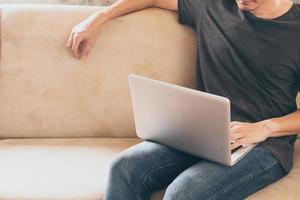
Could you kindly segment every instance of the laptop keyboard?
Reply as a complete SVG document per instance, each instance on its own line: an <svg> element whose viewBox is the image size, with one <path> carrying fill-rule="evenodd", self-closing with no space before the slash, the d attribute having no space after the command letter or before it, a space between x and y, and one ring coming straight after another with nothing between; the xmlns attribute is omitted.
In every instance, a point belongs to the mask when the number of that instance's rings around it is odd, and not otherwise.
<svg viewBox="0 0 300 200"><path fill-rule="evenodd" d="M242 148L242 145L239 146L231 150L231 154L232 154L238 150L238 149Z"/></svg>

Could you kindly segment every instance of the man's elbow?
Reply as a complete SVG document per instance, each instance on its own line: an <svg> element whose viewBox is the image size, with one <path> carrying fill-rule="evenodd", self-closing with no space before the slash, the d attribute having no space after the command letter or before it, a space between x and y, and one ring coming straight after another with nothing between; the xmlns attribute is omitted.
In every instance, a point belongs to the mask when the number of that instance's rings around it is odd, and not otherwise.
<svg viewBox="0 0 300 200"><path fill-rule="evenodd" d="M162 8L164 9L177 11L178 9L178 0L153 0L153 6L155 7Z"/></svg>

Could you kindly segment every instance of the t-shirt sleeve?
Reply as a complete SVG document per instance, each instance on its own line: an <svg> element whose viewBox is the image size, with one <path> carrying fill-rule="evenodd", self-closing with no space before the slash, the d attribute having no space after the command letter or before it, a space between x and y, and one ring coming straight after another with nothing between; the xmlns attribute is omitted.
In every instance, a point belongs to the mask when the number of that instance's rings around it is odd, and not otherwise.
<svg viewBox="0 0 300 200"><path fill-rule="evenodd" d="M187 25L194 27L195 21L197 17L197 12L199 8L199 1L203 1L201 0L178 0L178 17L179 23Z"/></svg>

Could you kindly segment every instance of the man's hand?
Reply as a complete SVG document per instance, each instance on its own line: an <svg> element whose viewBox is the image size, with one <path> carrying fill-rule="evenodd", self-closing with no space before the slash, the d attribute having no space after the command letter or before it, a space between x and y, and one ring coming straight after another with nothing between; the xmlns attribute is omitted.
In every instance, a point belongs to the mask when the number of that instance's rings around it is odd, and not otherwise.
<svg viewBox="0 0 300 200"><path fill-rule="evenodd" d="M233 149L239 146L244 145L248 145L258 143L264 141L269 137L271 136L272 132L272 131L268 125L268 121L264 121L253 123L242 122L233 121L230 125L230 133L231 149Z"/></svg>
<svg viewBox="0 0 300 200"><path fill-rule="evenodd" d="M117 1L102 12L98 12L88 18L73 28L68 41L67 45L75 57L79 59L87 57L98 36L99 30L101 25L110 20L117 17L136 11L149 7L156 7L171 10L178 10L177 0L120 0Z"/></svg>
<svg viewBox="0 0 300 200"><path fill-rule="evenodd" d="M86 58L88 55L92 47L97 39L99 32L100 26L98 22L97 20L96 22L96 14L95 14L80 23L74 27L70 35L68 42L67 41L67 46L71 51L74 56L79 59L82 58Z"/></svg>

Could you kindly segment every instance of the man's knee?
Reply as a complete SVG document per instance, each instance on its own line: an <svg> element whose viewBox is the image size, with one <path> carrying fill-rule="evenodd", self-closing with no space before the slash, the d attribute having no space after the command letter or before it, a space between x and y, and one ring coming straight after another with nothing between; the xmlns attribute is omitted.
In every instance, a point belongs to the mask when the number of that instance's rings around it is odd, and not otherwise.
<svg viewBox="0 0 300 200"><path fill-rule="evenodd" d="M164 200L175 200L173 199L180 200L186 200L199 199L198 196L199 194L198 187L195 187L195 183L192 177L185 177L183 178L175 179L167 188L166 192L164 196Z"/></svg>
<svg viewBox="0 0 300 200"><path fill-rule="evenodd" d="M139 164L135 162L135 159L132 159L130 154L129 156L126 152L125 152L123 152L117 155L111 160L110 165L109 172L110 170L110 176L118 176L119 178L122 177L127 179L130 178L132 172L132 168L136 165L138 165Z"/></svg>
<svg viewBox="0 0 300 200"><path fill-rule="evenodd" d="M144 157L140 152L130 151L124 151L113 158L110 164L110 168L109 179L110 183L121 184L130 188L131 188L131 192L135 192L135 196L145 197L151 195L151 189L149 181L150 180L148 174L152 164L146 161L150 161Z"/></svg>
<svg viewBox="0 0 300 200"><path fill-rule="evenodd" d="M129 174L131 175L137 173L141 174L142 173L152 167L154 161L161 159L159 156L161 154L165 151L163 146L150 142L144 142L140 144L139 144L128 149L120 153L114 157L110 164L110 172L115 173Z"/></svg>

